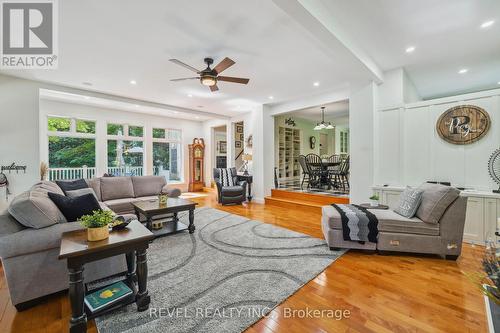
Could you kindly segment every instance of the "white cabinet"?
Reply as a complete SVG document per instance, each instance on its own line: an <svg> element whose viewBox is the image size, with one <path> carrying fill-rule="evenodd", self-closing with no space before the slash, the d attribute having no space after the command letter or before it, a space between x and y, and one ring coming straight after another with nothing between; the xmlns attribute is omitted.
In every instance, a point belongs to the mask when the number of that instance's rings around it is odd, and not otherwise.
<svg viewBox="0 0 500 333"><path fill-rule="evenodd" d="M468 197L467 204L466 219L464 228L464 232L463 241L471 243L476 243L482 245L484 241L484 199L477 197Z"/></svg>
<svg viewBox="0 0 500 333"><path fill-rule="evenodd" d="M473 243L483 245L490 239L495 241L495 231L500 229L498 222L498 218L500 218L500 194L496 194L491 192L471 191L464 191L460 194L468 198L467 204L466 219L464 229L464 234L463 238L465 242ZM392 209L398 206L399 196L404 189L403 187L394 187L396 186L387 187L377 186L372 188L379 196L381 203L387 205Z"/></svg>

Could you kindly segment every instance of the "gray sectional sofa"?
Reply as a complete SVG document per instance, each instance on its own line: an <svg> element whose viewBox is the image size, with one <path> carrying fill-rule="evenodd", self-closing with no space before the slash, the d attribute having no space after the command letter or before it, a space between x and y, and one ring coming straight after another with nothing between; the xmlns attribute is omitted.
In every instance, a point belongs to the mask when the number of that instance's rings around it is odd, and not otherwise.
<svg viewBox="0 0 500 333"><path fill-rule="evenodd" d="M401 252L435 254L454 260L460 256L461 251L466 212L467 198L460 196L460 191L452 187L435 184L423 184L420 188L424 190L421 203L415 216L411 218L404 217L391 210L369 209L378 219L378 238L377 243L367 242L363 244L353 241L347 241L343 240L341 216L333 206L322 206L322 229L326 240L331 249L340 248L374 250L392 252Z"/></svg>
<svg viewBox="0 0 500 333"><path fill-rule="evenodd" d="M28 191L14 198L9 207L9 212L0 214L0 256L6 277L12 303L19 311L36 303L38 298L67 289L68 281L66 262L58 259L61 233L68 231L76 230L84 228L77 222L67 222L65 218L54 203L48 197L47 192L65 194L55 183L43 181L36 184ZM136 201L154 199L162 191L173 197L180 195L180 190L167 188L165 178L160 176L143 176L141 177L104 177L87 180L87 184L93 189L103 209L110 209L120 215L133 213L131 202ZM92 281L126 271L126 265L124 256L118 256L91 263L85 266L85 278L86 282Z"/></svg>

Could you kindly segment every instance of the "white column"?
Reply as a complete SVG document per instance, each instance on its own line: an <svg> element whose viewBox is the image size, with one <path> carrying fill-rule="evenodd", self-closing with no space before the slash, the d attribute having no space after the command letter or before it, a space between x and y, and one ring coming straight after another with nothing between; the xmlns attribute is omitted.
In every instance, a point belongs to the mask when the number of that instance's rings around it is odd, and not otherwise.
<svg viewBox="0 0 500 333"><path fill-rule="evenodd" d="M352 93L350 98L349 113L350 168L350 202L357 204L367 201L372 193L371 187L373 186L374 164L374 117L377 95L377 87L373 82Z"/></svg>

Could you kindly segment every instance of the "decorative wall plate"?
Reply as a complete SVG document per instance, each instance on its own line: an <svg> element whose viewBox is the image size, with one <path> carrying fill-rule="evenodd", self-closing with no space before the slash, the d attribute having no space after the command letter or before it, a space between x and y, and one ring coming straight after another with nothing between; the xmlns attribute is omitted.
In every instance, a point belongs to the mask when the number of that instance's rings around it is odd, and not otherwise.
<svg viewBox="0 0 500 333"><path fill-rule="evenodd" d="M442 114L439 118L436 125L436 129L440 137L444 140L450 143L460 145L470 144L479 140L486 135L490 127L491 123L490 117L486 111L478 106L468 105L461 105L449 109Z"/></svg>

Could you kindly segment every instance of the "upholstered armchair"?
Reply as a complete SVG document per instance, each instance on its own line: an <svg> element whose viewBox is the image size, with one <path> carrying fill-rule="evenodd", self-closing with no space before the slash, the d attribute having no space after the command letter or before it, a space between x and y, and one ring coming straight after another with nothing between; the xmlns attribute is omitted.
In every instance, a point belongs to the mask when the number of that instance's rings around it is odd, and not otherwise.
<svg viewBox="0 0 500 333"><path fill-rule="evenodd" d="M228 204L240 204L246 200L247 187L247 183L244 179L243 181L238 180L236 168L231 168L225 169L213 168L213 176L217 187L218 197L218 202L223 205Z"/></svg>

